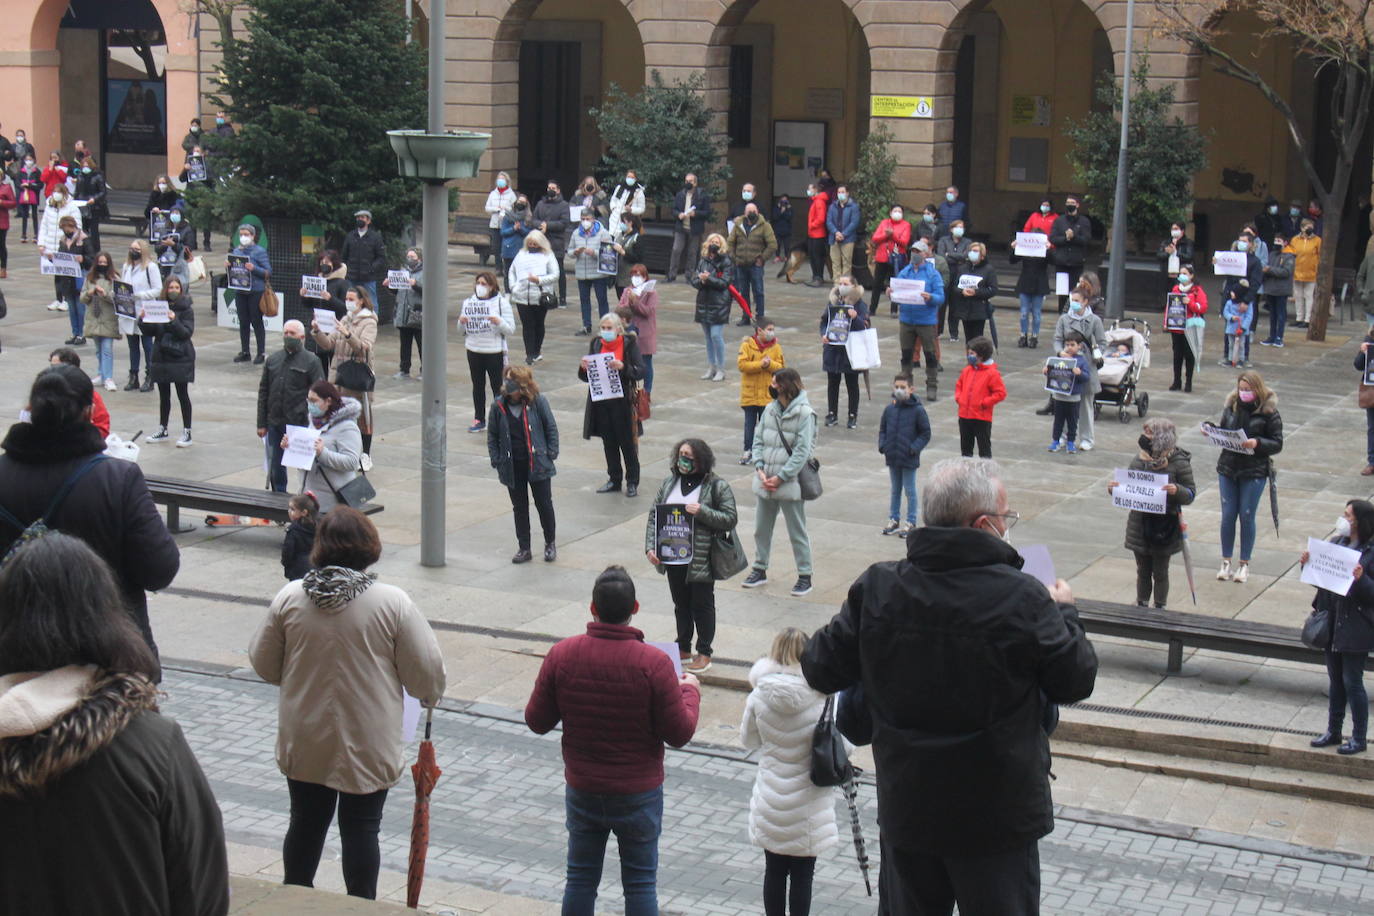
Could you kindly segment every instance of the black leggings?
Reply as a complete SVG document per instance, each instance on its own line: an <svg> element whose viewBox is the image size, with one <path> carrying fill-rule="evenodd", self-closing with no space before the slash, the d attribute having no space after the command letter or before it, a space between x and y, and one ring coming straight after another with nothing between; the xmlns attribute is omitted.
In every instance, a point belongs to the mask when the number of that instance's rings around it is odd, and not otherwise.
<svg viewBox="0 0 1374 916"><path fill-rule="evenodd" d="M808 238L808 250L812 272L812 280L817 281L823 281L826 269L828 248L825 238Z"/></svg>
<svg viewBox="0 0 1374 916"><path fill-rule="evenodd" d="M765 849L764 904L766 916L809 916L816 858L780 855ZM791 885L788 889L789 877Z"/></svg>
<svg viewBox="0 0 1374 916"><path fill-rule="evenodd" d="M166 428L170 417L171 399L171 389L174 383L180 408L183 428L189 430L192 425L192 405L189 395L188 382L158 382L160 427Z"/></svg>
<svg viewBox="0 0 1374 916"><path fill-rule="evenodd" d="M527 456L513 460L513 486L508 489L512 505L518 545L520 549L529 550L531 542L531 529L529 513L529 498L532 492L546 546L555 543L555 514L552 500L551 479L535 481L529 479L529 460Z"/></svg>
<svg viewBox="0 0 1374 916"><path fill-rule="evenodd" d="M983 336L986 323L986 319L966 319L961 319L964 331L964 341L966 345L969 341L976 337ZM957 336L956 331L956 319L951 318L949 324L949 329L952 336Z"/></svg>
<svg viewBox="0 0 1374 916"><path fill-rule="evenodd" d="M8 261L8 252L6 243L6 239L8 228L0 228L0 269L7 269Z"/></svg>
<svg viewBox="0 0 1374 916"><path fill-rule="evenodd" d="M1195 364L1195 357L1184 333L1180 332L1170 332L1173 350L1173 386L1181 385L1184 371L1186 370L1186 384L1191 387Z"/></svg>
<svg viewBox="0 0 1374 916"><path fill-rule="evenodd" d="M476 422L486 422L486 389L484 382L489 384L494 398L499 393L504 365L503 354L499 352L495 353L480 353L468 349L467 355L472 385L472 393Z"/></svg>
<svg viewBox="0 0 1374 916"><path fill-rule="evenodd" d="M28 225L31 219L33 224L33 238L37 238L40 223L36 204L20 204L17 209L21 222L21 230L23 238L29 238Z"/></svg>
<svg viewBox="0 0 1374 916"><path fill-rule="evenodd" d="M840 380L842 375L847 389L848 401L848 416L856 416L858 411L859 393L858 372L854 371L840 373L827 372L827 392L828 414L837 416Z"/></svg>
<svg viewBox="0 0 1374 916"><path fill-rule="evenodd" d="M875 267L873 277L873 285L871 295L870 315L876 315L878 311L878 304L894 274L891 262L878 262ZM893 304L893 314L896 314L896 305Z"/></svg>
<svg viewBox="0 0 1374 916"><path fill-rule="evenodd" d="M695 630L697 654L710 657L716 628L716 613L714 593L714 581L688 582L689 565L668 565L665 569L674 607L678 646L682 656L692 652L692 638Z"/></svg>
<svg viewBox="0 0 1374 916"><path fill-rule="evenodd" d="M265 333L264 320L260 307L263 290L252 292L236 291L235 302L238 317L241 348L242 353L249 354L249 339L250 325L255 335L258 355L263 355L265 347Z"/></svg>
<svg viewBox="0 0 1374 916"><path fill-rule="evenodd" d="M423 360L422 329L417 328L399 328L400 358L399 370L404 373L409 373L412 363L412 344L413 344L422 366Z"/></svg>
<svg viewBox="0 0 1374 916"><path fill-rule="evenodd" d="M348 895L375 900L380 860L378 838L387 789L364 795L347 794L318 784L288 779L290 799L290 822L283 845L284 884L312 887L328 830L337 804L343 875Z"/></svg>
<svg viewBox="0 0 1374 916"><path fill-rule="evenodd" d="M531 305L516 303L521 324L523 341L527 359L532 359L542 354L542 345L544 341L547 309L536 303Z"/></svg>

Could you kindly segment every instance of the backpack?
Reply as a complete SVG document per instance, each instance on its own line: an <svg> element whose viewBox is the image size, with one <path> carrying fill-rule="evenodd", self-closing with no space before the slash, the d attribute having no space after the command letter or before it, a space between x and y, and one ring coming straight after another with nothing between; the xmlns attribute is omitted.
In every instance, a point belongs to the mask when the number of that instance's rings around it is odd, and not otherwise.
<svg viewBox="0 0 1374 916"><path fill-rule="evenodd" d="M19 530L20 534L0 560L0 567L4 566L17 551L29 543L46 535L52 530L49 524L52 517L64 501L75 484L89 471L101 462L107 460L107 456L102 454L94 457L71 474L58 489L42 516L26 525L20 521L4 507L0 505L0 520Z"/></svg>

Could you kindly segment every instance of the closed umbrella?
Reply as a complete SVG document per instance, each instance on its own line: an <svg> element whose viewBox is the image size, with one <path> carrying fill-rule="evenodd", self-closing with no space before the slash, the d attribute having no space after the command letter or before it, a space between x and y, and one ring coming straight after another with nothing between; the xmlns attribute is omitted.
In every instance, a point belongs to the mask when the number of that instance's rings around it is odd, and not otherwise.
<svg viewBox="0 0 1374 916"><path fill-rule="evenodd" d="M869 863L858 809L857 798L856 769L841 785L850 813L856 857L860 867L868 896L872 897L872 890L869 877Z"/></svg>
<svg viewBox="0 0 1374 916"><path fill-rule="evenodd" d="M744 312L746 316L752 323L754 319L754 315L749 305L743 296L733 284L728 285L728 291Z"/></svg>
<svg viewBox="0 0 1374 916"><path fill-rule="evenodd" d="M1276 536L1279 532L1279 512L1277 490L1277 473L1271 461L1269 473L1269 490L1271 514L1276 534Z"/></svg>
<svg viewBox="0 0 1374 916"><path fill-rule="evenodd" d="M423 880L429 842L430 796L442 772L437 765L434 748L431 740L432 707L426 711L425 734L419 749L417 762L411 767L415 785L416 796L411 837L411 844L407 880L407 906L413 909L417 908Z"/></svg>
<svg viewBox="0 0 1374 916"><path fill-rule="evenodd" d="M1188 527L1180 511L1180 526L1182 537L1182 553L1185 572L1193 602L1196 607L1197 602L1194 570L1188 535Z"/></svg>
<svg viewBox="0 0 1374 916"><path fill-rule="evenodd" d="M1185 324L1184 337L1194 357L1195 363L1195 374L1200 374L1203 366L1202 354L1206 323L1205 319L1196 316L1187 320Z"/></svg>

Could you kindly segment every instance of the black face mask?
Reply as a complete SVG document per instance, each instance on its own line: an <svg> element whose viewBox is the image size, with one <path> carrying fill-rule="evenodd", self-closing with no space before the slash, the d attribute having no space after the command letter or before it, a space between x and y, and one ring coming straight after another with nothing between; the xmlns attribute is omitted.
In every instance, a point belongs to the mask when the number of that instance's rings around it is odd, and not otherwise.
<svg viewBox="0 0 1374 916"><path fill-rule="evenodd" d="M548 189L546 192L546 199L552 199L558 196L558 191L555 189Z"/></svg>
<svg viewBox="0 0 1374 916"><path fill-rule="evenodd" d="M134 250L130 252L129 257L130 261L138 261L142 258L141 251Z"/></svg>
<svg viewBox="0 0 1374 916"><path fill-rule="evenodd" d="M756 222L758 218L757 214L750 214L745 217L747 223L752 224Z"/></svg>
<svg viewBox="0 0 1374 916"><path fill-rule="evenodd" d="M685 182L683 186L683 190L689 192L693 190L695 186L692 182Z"/></svg>
<svg viewBox="0 0 1374 916"><path fill-rule="evenodd" d="M1138 439L1138 444L1141 450L1145 452L1151 452L1152 440L1147 435L1141 435Z"/></svg>
<svg viewBox="0 0 1374 916"><path fill-rule="evenodd" d="M1070 215L1075 215L1078 211L1078 206L1066 206L1065 212Z"/></svg>
<svg viewBox="0 0 1374 916"><path fill-rule="evenodd" d="M714 244L709 246L708 247L708 254L711 256L715 256L719 254L720 250L720 246Z"/></svg>
<svg viewBox="0 0 1374 916"><path fill-rule="evenodd" d="M356 224L357 228L361 230L367 228L368 223L361 219L357 219Z"/></svg>
<svg viewBox="0 0 1374 916"><path fill-rule="evenodd" d="M773 385L768 385L768 391L770 398L775 399L779 398L779 391L777 387Z"/></svg>
<svg viewBox="0 0 1374 916"><path fill-rule="evenodd" d="M508 399L517 397L520 393L520 386L513 380L508 379L505 383L503 388L504 392Z"/></svg>

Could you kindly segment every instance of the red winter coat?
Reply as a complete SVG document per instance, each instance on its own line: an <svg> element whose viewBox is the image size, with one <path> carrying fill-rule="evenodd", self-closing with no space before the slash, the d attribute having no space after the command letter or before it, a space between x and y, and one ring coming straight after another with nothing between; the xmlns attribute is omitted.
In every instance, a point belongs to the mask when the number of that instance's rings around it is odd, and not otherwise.
<svg viewBox="0 0 1374 916"><path fill-rule="evenodd" d="M10 219L11 211L17 207L17 202L12 187L8 182L0 180L0 230L8 230L10 226Z"/></svg>
<svg viewBox="0 0 1374 916"><path fill-rule="evenodd" d="M826 219L831 196L825 192L818 192L815 197L811 199L810 207L808 213L808 238L827 238Z"/></svg>
<svg viewBox="0 0 1374 916"><path fill-rule="evenodd" d="M50 166L41 171L41 178L44 183L43 195L45 200L49 197L57 186L65 184L68 174L68 167L64 164L60 164L56 167Z"/></svg>
<svg viewBox="0 0 1374 916"><path fill-rule="evenodd" d="M107 408L98 390L93 390L93 398L91 424L96 427L102 437L108 437L110 433L110 416Z"/></svg>
<svg viewBox="0 0 1374 916"><path fill-rule="evenodd" d="M970 365L965 367L956 383L955 398L958 408L958 418L992 421L994 405L1006 399L1007 393L1002 377L994 364L974 366Z"/></svg>
<svg viewBox="0 0 1374 916"><path fill-rule="evenodd" d="M1044 214L1037 209L1028 217L1022 231L1027 233L1034 232L1042 232L1048 237L1051 233L1051 229L1058 215L1053 212Z"/></svg>
<svg viewBox="0 0 1374 916"><path fill-rule="evenodd" d="M643 633L632 626L590 622L586 633L560 641L546 655L524 714L528 727L541 735L563 721L562 747L567 785L580 791L599 794L627 795L650 791L664 783L664 743L680 748L690 740L697 725L700 701L698 688L679 683L670 657L643 642Z"/></svg>
<svg viewBox="0 0 1374 916"><path fill-rule="evenodd" d="M885 217L874 231L872 239L875 245L875 263L889 263L895 247L898 252L904 252L910 247L912 227L910 223L905 220L894 221Z"/></svg>
<svg viewBox="0 0 1374 916"><path fill-rule="evenodd" d="M1198 283L1194 282L1187 294L1188 298L1187 305L1187 317L1191 318L1204 316L1209 306L1205 292ZM1175 283L1170 293L1180 294L1183 290ZM1169 329L1171 333L1184 334L1184 329ZM1167 307L1163 324L1167 328Z"/></svg>

